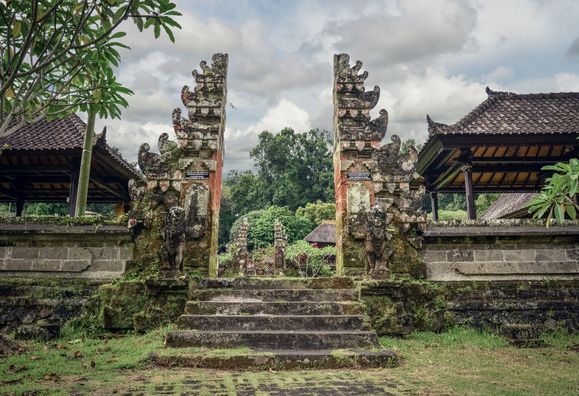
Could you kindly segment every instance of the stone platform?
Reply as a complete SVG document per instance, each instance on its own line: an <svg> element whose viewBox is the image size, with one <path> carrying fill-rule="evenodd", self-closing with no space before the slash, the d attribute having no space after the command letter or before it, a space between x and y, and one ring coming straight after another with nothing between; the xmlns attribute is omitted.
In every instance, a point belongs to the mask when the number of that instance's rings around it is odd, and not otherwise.
<svg viewBox="0 0 579 396"><path fill-rule="evenodd" d="M168 349L163 354L152 357L153 363L166 366L242 369L368 368L375 367L392 367L398 364L396 353L380 349L377 335L370 326L359 298L359 289L351 278L334 277L309 279L289 278L248 278L204 280L192 286L184 313L177 321L178 329L166 335L165 345ZM231 353L215 354L211 350L225 348ZM209 348L209 352L200 353L197 348ZM238 348L245 348L241 353Z"/></svg>

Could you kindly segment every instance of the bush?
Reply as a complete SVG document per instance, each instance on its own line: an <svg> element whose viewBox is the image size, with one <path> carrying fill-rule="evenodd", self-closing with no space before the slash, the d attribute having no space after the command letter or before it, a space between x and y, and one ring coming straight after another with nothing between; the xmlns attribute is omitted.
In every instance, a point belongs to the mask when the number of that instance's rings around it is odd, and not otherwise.
<svg viewBox="0 0 579 396"><path fill-rule="evenodd" d="M307 203L305 207L299 207L296 211L296 216L302 217L307 219L311 222L316 226L320 224L325 220L335 220L336 216L336 212L335 203L324 203L319 200L315 203Z"/></svg>
<svg viewBox="0 0 579 396"><path fill-rule="evenodd" d="M307 241L301 240L287 247L286 252L286 259L288 263L288 268L292 268L296 275L307 277L316 276L329 276L333 275L329 266L335 259L337 249L333 246L329 246L322 248L318 248L312 247Z"/></svg>

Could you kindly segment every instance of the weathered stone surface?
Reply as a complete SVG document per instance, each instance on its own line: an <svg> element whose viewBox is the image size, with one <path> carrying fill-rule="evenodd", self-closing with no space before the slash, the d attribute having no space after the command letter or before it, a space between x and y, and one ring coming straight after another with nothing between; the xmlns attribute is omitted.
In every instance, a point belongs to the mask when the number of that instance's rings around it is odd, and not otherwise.
<svg viewBox="0 0 579 396"><path fill-rule="evenodd" d="M204 289L205 288L215 288L250 289L252 290L259 289L352 289L356 287L354 280L350 277L326 277L304 278L271 278L249 277L240 277L236 278L219 278L215 279L209 278L203 278L194 288Z"/></svg>
<svg viewBox="0 0 579 396"><path fill-rule="evenodd" d="M378 340L375 332L354 331L350 332L344 331L320 331L316 332L306 331L294 331L290 332L284 331L227 331L222 330L218 331L175 331L168 333L165 343L166 347L197 347L232 348L246 346L254 348L267 349L325 349L348 348L375 348L378 344Z"/></svg>
<svg viewBox="0 0 579 396"><path fill-rule="evenodd" d="M330 301L354 301L358 299L358 291L355 289L303 289L296 290L288 289L273 289L269 290L265 289L252 290L248 289L244 290L210 289L192 290L189 297L193 300L204 301L258 302L275 301L306 301L313 302L317 301L321 302Z"/></svg>
<svg viewBox="0 0 579 396"><path fill-rule="evenodd" d="M161 133L158 142L159 154L150 152L150 146L146 142L140 146L138 157L139 166L148 180L142 185L131 184L131 207L129 226L146 229L138 236L135 260L141 268L157 269L160 260L165 277L170 272L177 272L182 261L189 270L200 270L215 276L217 269L217 244L222 172L223 161L227 70L228 54L213 54L211 65L201 61L201 71L194 71L195 85L192 91L187 85L181 90L181 99L188 112L188 117L181 117L181 109L175 109L172 114L173 126L178 142L170 141L168 133ZM183 215L170 215L171 211L182 211Z"/></svg>
<svg viewBox="0 0 579 396"><path fill-rule="evenodd" d="M226 356L213 356L207 353L176 354L164 353L150 355L149 360L152 364L163 367L182 367L224 370L246 370L250 371L277 370L319 370L353 368L358 369L398 367L399 363L399 357L393 351L380 351L376 352L364 351L351 351L347 350L331 351L318 350L286 351L274 350L276 351L230 354Z"/></svg>
<svg viewBox="0 0 579 396"><path fill-rule="evenodd" d="M492 279L535 279L545 277L579 277L577 261L572 258L576 248L574 242L579 234L579 228L570 226L561 227L551 226L548 231L542 226L532 227L528 226L520 227L518 236L514 227L492 226L494 227L464 226L464 235L460 235L456 227L433 227L426 230L421 254L427 264L427 278L433 280L460 280L471 279L475 280ZM444 260L444 251L447 256Z"/></svg>
<svg viewBox="0 0 579 396"><path fill-rule="evenodd" d="M103 226L95 231L95 227L77 226L62 227L49 224L14 224L15 228L6 228L0 223L0 244L11 244L18 245L4 247L4 257L0 256L0 270L7 276L27 276L42 277L45 273L59 277L109 279L118 277L123 274L127 259L120 258L120 250L125 251L124 256L129 258L132 254L133 246L130 235L125 226ZM23 226L31 226L30 230Z"/></svg>
<svg viewBox="0 0 579 396"><path fill-rule="evenodd" d="M363 306L358 302L304 302L300 301L288 302L218 302L196 301L188 301L185 308L186 314L198 314L202 315L206 314L229 315L283 315L289 312L298 315L335 315L350 314L354 315L363 313Z"/></svg>
<svg viewBox="0 0 579 396"><path fill-rule="evenodd" d="M426 219L420 207L425 188L416 182L418 175L414 168L419 155L415 147L411 146L405 154L401 154L401 139L396 135L391 135L391 143L380 145L387 131L388 112L381 108L378 118L371 120L370 111L378 103L380 91L378 86L368 93L363 84L369 73L359 73L363 63L357 60L354 66L350 66L350 57L346 54L336 54L334 58L334 175L336 198L336 269L338 274L366 274L376 279L389 277L393 273L398 275L425 276L420 257L414 252L409 257L405 256L409 247L415 250L422 244L420 235ZM396 270L390 268L396 262ZM417 271L415 264L422 269ZM366 266L364 271L360 266Z"/></svg>
<svg viewBox="0 0 579 396"><path fill-rule="evenodd" d="M285 330L336 331L340 330L353 331L361 329L370 330L364 327L363 315L293 315L268 315L250 316L228 315L183 315L178 319L177 324L180 329L199 330L209 330L216 331L224 329L233 330L246 330L250 331L263 330Z"/></svg>

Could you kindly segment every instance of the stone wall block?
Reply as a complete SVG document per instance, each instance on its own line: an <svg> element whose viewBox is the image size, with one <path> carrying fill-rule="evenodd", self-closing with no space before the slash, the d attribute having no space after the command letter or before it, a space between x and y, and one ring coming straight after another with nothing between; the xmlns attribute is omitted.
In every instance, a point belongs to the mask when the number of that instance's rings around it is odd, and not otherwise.
<svg viewBox="0 0 579 396"><path fill-rule="evenodd" d="M483 250L479 249L474 251L474 261L476 262L481 261L485 262L494 261L503 261L504 259L503 251L494 247L488 247Z"/></svg>
<svg viewBox="0 0 579 396"><path fill-rule="evenodd" d="M447 260L450 262L470 262L474 261L474 255L472 250L469 250L460 248L456 248L452 250L447 252Z"/></svg>
<svg viewBox="0 0 579 396"><path fill-rule="evenodd" d="M35 259L39 257L39 249L35 247L14 247L12 248L11 257L14 259Z"/></svg>
<svg viewBox="0 0 579 396"><path fill-rule="evenodd" d="M119 247L119 259L125 261L134 259L133 258L133 253L134 249L132 243L131 245L127 244L128 245L123 245Z"/></svg>
<svg viewBox="0 0 579 396"><path fill-rule="evenodd" d="M576 246L566 250L567 260L574 261L579 261L579 247L577 246Z"/></svg>
<svg viewBox="0 0 579 396"><path fill-rule="evenodd" d="M5 268L3 268L7 271L31 271L33 267L33 265L32 267L33 261L25 259L7 259L5 263Z"/></svg>
<svg viewBox="0 0 579 396"><path fill-rule="evenodd" d="M43 259L45 260L41 260L38 262L42 263L43 269L41 270L46 271L50 271L52 272L61 271L62 264L62 260L58 259Z"/></svg>
<svg viewBox="0 0 579 396"><path fill-rule="evenodd" d="M91 264L91 260L87 260L66 260L62 261L62 264L61 271L72 272L81 272L87 269Z"/></svg>
<svg viewBox="0 0 579 396"><path fill-rule="evenodd" d="M447 260L447 250L435 250L429 249L424 252L423 256L425 261L430 262L443 262Z"/></svg>
<svg viewBox="0 0 579 396"><path fill-rule="evenodd" d="M526 261L528 262L517 262L518 273L539 274L544 274L548 272L548 267L551 263L548 264L544 262Z"/></svg>
<svg viewBox="0 0 579 396"><path fill-rule="evenodd" d="M123 272L125 267L125 261L117 260L94 260L90 268L91 271L97 271L118 272Z"/></svg>
<svg viewBox="0 0 579 396"><path fill-rule="evenodd" d="M565 274L579 274L579 270L578 266L577 261L565 261L561 262L559 261L557 262L552 262L546 263L549 272Z"/></svg>
<svg viewBox="0 0 579 396"><path fill-rule="evenodd" d="M77 248L68 248L67 259L72 260L90 260L92 257L91 251L89 249L80 247L75 247Z"/></svg>
<svg viewBox="0 0 579 396"><path fill-rule="evenodd" d="M112 247L90 247L89 250L94 260L119 260L119 247L116 246Z"/></svg>
<svg viewBox="0 0 579 396"><path fill-rule="evenodd" d="M504 250L504 261L513 261L530 262L535 260L536 253L534 249L514 249L510 250Z"/></svg>
<svg viewBox="0 0 579 396"><path fill-rule="evenodd" d="M4 246L0 246L0 260L10 257L12 247Z"/></svg>
<svg viewBox="0 0 579 396"><path fill-rule="evenodd" d="M68 256L68 248L66 247L61 246L59 247L43 247L39 252L39 258L44 259L66 259Z"/></svg>
<svg viewBox="0 0 579 396"><path fill-rule="evenodd" d="M567 257L566 251L563 249L535 249L536 254L535 261L566 261Z"/></svg>

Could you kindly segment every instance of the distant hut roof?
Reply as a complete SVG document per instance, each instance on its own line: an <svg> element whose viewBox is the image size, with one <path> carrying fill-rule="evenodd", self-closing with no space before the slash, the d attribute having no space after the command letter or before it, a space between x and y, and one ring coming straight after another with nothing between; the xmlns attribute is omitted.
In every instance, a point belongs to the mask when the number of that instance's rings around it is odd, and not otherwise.
<svg viewBox="0 0 579 396"><path fill-rule="evenodd" d="M575 92L523 94L493 91L487 87L488 98L463 118L453 125L447 125L429 121L429 133L436 135L461 134L579 134L579 93Z"/></svg>
<svg viewBox="0 0 579 396"><path fill-rule="evenodd" d="M43 119L23 126L11 134L0 139L0 201L10 201L20 197L28 201L42 201L65 202L70 195L71 178L78 170L82 153L86 125L76 114L64 118L52 120ZM94 141L88 198L90 202L112 202L129 200L127 183L129 179L140 179L144 177L106 142L106 135L103 131Z"/></svg>
<svg viewBox="0 0 579 396"><path fill-rule="evenodd" d="M307 242L314 243L319 243L336 244L336 226L334 222L324 222L318 226L304 238Z"/></svg>
<svg viewBox="0 0 579 396"><path fill-rule="evenodd" d="M541 170L543 166L576 157L579 151L579 143L576 139L579 135L579 93L554 93L520 94L493 91L487 88L488 98L455 124L449 125L435 122L427 115L429 138L419 154L417 172L423 177L428 191L451 192L464 192L463 164L469 164L475 192L535 192L541 189L548 174Z"/></svg>
<svg viewBox="0 0 579 396"><path fill-rule="evenodd" d="M527 206L528 203L537 193L504 193L482 214L481 219L486 220L496 219L519 218L530 217Z"/></svg>

